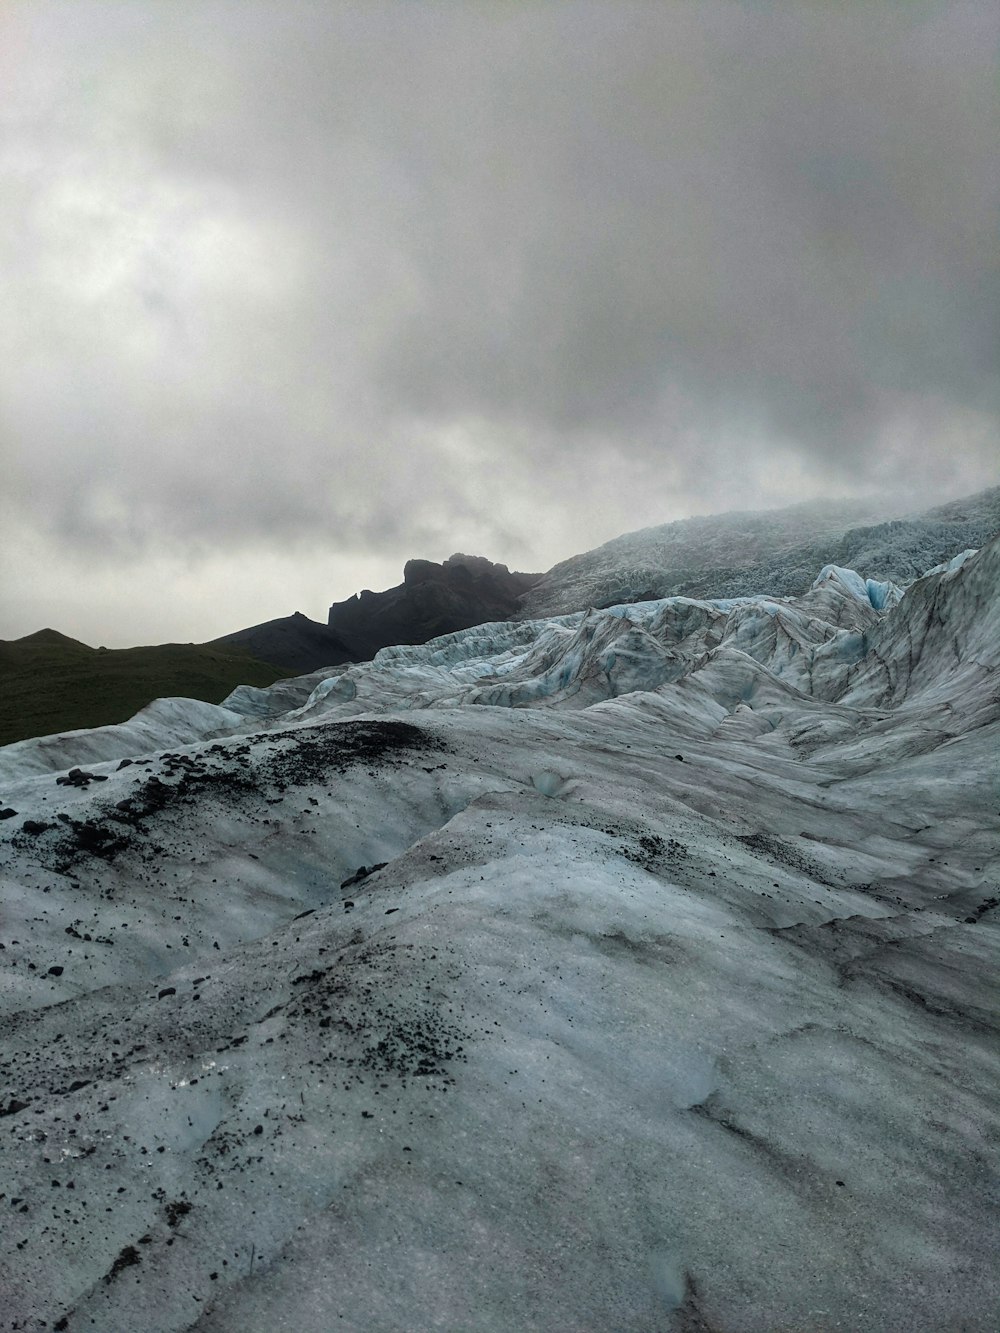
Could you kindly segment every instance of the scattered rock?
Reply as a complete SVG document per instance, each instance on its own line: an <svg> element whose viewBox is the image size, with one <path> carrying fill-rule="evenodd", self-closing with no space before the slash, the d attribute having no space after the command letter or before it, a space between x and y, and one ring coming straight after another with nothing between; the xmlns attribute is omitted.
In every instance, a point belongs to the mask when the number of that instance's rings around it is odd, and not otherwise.
<svg viewBox="0 0 1000 1333"><path fill-rule="evenodd" d="M30 835L35 836L39 835L56 826L51 823L28 819L22 825L22 831Z"/></svg>
<svg viewBox="0 0 1000 1333"><path fill-rule="evenodd" d="M56 778L57 785L73 786L86 789L91 782L97 781L102 782L107 780L106 775L97 775L74 767L67 773Z"/></svg>
<svg viewBox="0 0 1000 1333"><path fill-rule="evenodd" d="M359 883L385 867L388 863L375 863L371 866L361 866L355 871L353 875L341 883L340 888L344 889Z"/></svg>

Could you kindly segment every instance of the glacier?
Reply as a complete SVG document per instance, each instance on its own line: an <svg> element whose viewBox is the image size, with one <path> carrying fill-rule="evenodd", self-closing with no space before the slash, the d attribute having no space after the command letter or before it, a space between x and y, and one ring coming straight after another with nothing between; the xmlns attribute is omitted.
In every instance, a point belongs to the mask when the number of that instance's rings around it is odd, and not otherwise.
<svg viewBox="0 0 1000 1333"><path fill-rule="evenodd" d="M123 724L0 748L0 1207L6 1211L0 1270L0 1328L90 1330L560 1330L994 1330L1000 1311L995 1242L1000 1123L997 961L1000 858L1000 538L905 587L831 564L798 596L673 597L477 627L260 690L241 686L220 706L164 699Z"/></svg>
<svg viewBox="0 0 1000 1333"><path fill-rule="evenodd" d="M963 548L980 548L1000 530L1000 486L960 500L949 502L922 513L903 516L890 507L890 495L872 495L865 501L811 501L780 509L693 517L624 534L598 547L559 563L532 586L521 600L521 619L574 611L587 604L599 606L672 594L695 596L794 596L807 591L817 569L831 560L843 567L877 572L878 579L907 585Z"/></svg>

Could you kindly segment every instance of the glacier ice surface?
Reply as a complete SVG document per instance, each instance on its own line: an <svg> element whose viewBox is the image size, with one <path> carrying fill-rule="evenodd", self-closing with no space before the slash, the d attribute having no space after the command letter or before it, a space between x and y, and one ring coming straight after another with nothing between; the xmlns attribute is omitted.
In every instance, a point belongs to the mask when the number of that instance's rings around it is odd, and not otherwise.
<svg viewBox="0 0 1000 1333"><path fill-rule="evenodd" d="M1000 1302L993 1243L1000 1120L998 1016L1000 541L895 593L833 567L798 598L667 599L534 621L482 626L315 678L234 693L224 708L164 700L120 727L20 743L0 753L0 865L0 1164L5 1246L0 1261L0 1328L192 1330L554 1330L994 1329Z"/></svg>

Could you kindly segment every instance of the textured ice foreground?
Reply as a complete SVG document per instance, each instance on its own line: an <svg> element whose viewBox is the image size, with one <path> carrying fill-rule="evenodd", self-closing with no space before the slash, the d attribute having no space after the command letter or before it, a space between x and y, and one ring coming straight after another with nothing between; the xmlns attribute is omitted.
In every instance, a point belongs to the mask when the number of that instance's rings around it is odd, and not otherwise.
<svg viewBox="0 0 1000 1333"><path fill-rule="evenodd" d="M221 710L170 700L131 725L7 747L0 764L1 944L0 1329L136 1330L772 1330L994 1330L1000 1321L995 1255L1000 1088L996 969L1000 850L1000 545L995 543L905 593L831 566L801 599L669 600L513 626L485 626L278 691L238 691Z"/></svg>

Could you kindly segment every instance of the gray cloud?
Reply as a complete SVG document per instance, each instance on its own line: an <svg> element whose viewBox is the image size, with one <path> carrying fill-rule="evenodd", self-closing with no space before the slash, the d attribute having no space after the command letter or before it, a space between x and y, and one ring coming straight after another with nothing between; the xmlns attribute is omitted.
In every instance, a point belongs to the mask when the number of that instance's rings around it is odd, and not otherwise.
<svg viewBox="0 0 1000 1333"><path fill-rule="evenodd" d="M777 504L824 492L887 490L889 508L993 483L1000 460L998 344L997 10L989 3L785 3L359 4L32 3L6 10L0 142L0 260L8 293L0 312L0 395L6 528L13 550L48 552L52 569L85 589L127 559L136 570L176 558L232 572L233 609L255 619L287 611L299 598L255 608L255 592L298 556L327 572L302 578L317 599L343 595L375 574L389 581L404 556L469 547L525 567L541 567L626 529L709 509ZM30 630L37 607L63 607L35 572L0 600L12 633ZM196 635L211 616L166 579L163 610Z"/></svg>

